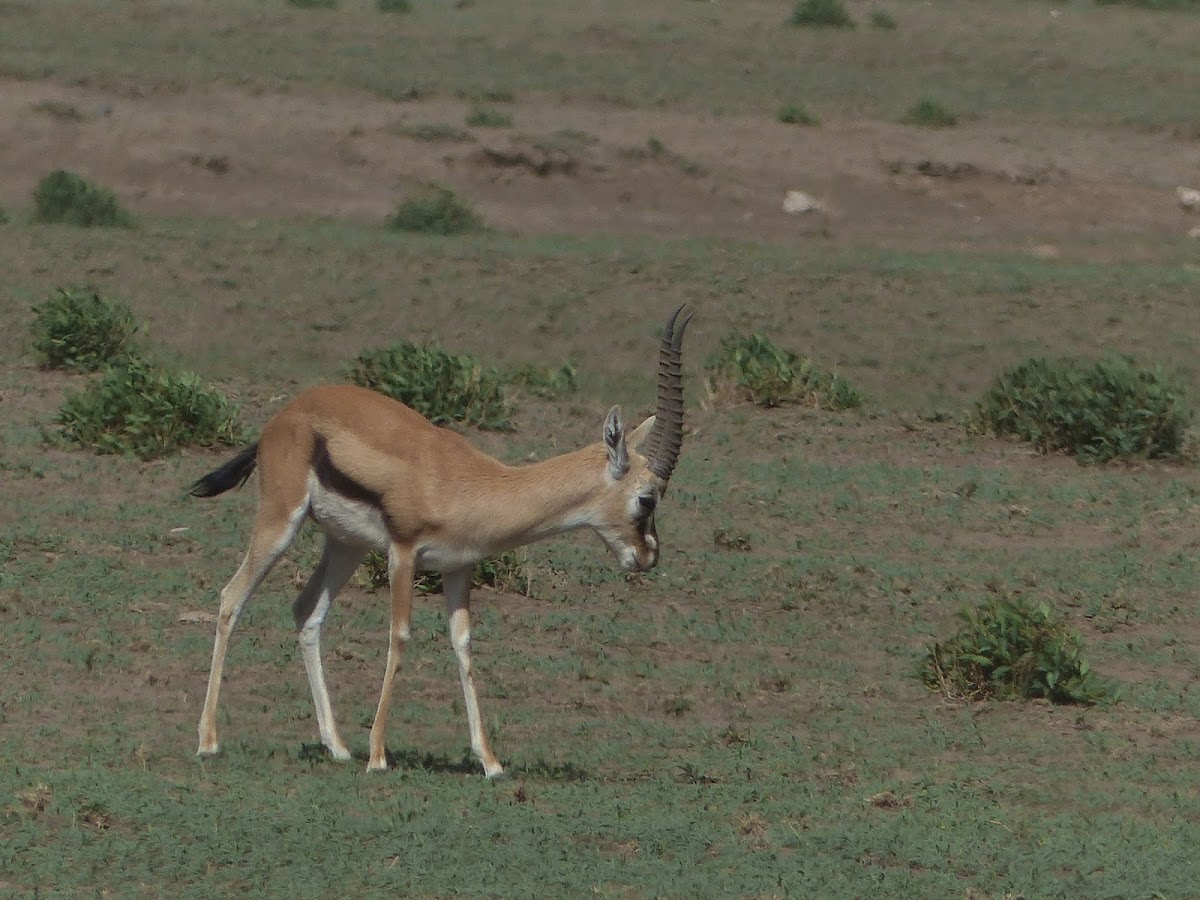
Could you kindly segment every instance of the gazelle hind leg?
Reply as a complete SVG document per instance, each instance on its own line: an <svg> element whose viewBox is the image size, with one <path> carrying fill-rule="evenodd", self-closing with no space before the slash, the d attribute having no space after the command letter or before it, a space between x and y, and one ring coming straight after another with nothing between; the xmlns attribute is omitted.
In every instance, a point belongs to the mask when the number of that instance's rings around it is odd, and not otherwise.
<svg viewBox="0 0 1200 900"><path fill-rule="evenodd" d="M394 679L402 661L411 635L411 610L415 571L415 553L411 547L402 547L393 543L389 550L389 580L391 596L391 617L389 633L389 644L380 698L369 738L369 752L368 771L381 771L387 769L386 748L386 727Z"/></svg>
<svg viewBox="0 0 1200 900"><path fill-rule="evenodd" d="M247 553L237 571L222 591L210 672L204 705L198 728L199 742L197 753L202 756L215 755L219 750L216 723L216 714L226 652L230 635L248 599L291 544L304 520L309 504L306 499L287 516L274 517L265 515L261 507Z"/></svg>
<svg viewBox="0 0 1200 900"><path fill-rule="evenodd" d="M474 682L471 656L470 619L469 597L471 572L467 570L443 575L443 589L446 599L450 641L459 664L460 676L467 715L472 751L482 764L488 779L498 780L506 777L502 766L491 750L481 718Z"/></svg>
<svg viewBox="0 0 1200 900"><path fill-rule="evenodd" d="M334 600L365 556L366 550L327 537L321 559L306 585L293 604L293 613L299 633L299 644L312 693L318 726L322 742L334 759L348 761L351 755L338 732L324 676L320 650L321 631L328 612Z"/></svg>

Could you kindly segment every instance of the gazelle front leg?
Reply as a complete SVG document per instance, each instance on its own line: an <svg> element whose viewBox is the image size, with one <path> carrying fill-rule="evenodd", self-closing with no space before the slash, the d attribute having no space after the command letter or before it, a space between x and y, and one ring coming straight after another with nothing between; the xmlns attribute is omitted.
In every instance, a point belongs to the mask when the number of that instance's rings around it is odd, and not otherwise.
<svg viewBox="0 0 1200 900"><path fill-rule="evenodd" d="M400 666L410 638L411 609L415 574L415 553L413 548L392 543L389 549L389 578L391 597L391 617L388 649L383 683L379 703L370 734L368 771L380 771L387 769L385 741L387 720L394 677Z"/></svg>
<svg viewBox="0 0 1200 900"><path fill-rule="evenodd" d="M498 780L506 777L501 765L491 750L481 719L474 682L470 649L470 616L469 605L470 583L470 569L443 575L443 589L446 599L450 640L459 663L460 675L468 721L472 751L482 764L488 779Z"/></svg>

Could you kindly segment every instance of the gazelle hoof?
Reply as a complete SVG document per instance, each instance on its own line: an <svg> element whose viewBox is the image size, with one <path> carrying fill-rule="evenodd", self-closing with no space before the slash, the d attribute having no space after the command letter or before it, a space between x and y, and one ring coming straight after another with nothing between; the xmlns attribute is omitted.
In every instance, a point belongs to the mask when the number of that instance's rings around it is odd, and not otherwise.
<svg viewBox="0 0 1200 900"><path fill-rule="evenodd" d="M493 783L501 783L510 780L510 776L502 770L486 775L487 780Z"/></svg>

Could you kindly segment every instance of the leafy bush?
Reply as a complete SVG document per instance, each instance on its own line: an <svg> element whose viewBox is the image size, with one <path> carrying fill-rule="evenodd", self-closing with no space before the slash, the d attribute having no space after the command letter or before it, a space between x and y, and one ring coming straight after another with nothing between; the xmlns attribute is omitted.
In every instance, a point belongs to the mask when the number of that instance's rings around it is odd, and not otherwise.
<svg viewBox="0 0 1200 900"><path fill-rule="evenodd" d="M511 372L510 381L514 385L528 387L538 396L550 398L574 393L578 390L577 368L570 364L565 364L558 368L542 368L531 364L518 367Z"/></svg>
<svg viewBox="0 0 1200 900"><path fill-rule="evenodd" d="M735 333L723 340L719 350L706 361L705 368L709 375L709 389L715 395L750 401L770 408L786 403L806 403L818 408L839 410L857 407L862 404L862 396L847 380L838 375L818 369L811 360L776 346L766 338L756 334L745 336Z"/></svg>
<svg viewBox="0 0 1200 900"><path fill-rule="evenodd" d="M476 108L469 113L466 119L466 125L474 127L483 127L496 128L511 127L513 118L508 114L494 109Z"/></svg>
<svg viewBox="0 0 1200 900"><path fill-rule="evenodd" d="M851 29L855 27L855 23L841 0L802 0L794 9L789 23L794 27Z"/></svg>
<svg viewBox="0 0 1200 900"><path fill-rule="evenodd" d="M529 596L531 588L531 581L523 552L509 551L498 556L481 561L474 569L471 581L472 587L488 586L497 590ZM388 588L388 559L385 553L372 551L366 558L360 570L360 577L365 587L371 591ZM425 594L442 592L442 579L439 573L429 573L419 576L415 585L417 592Z"/></svg>
<svg viewBox="0 0 1200 900"><path fill-rule="evenodd" d="M926 98L918 101L907 111L902 119L903 123L920 127L935 128L941 128L952 127L958 124L958 116L936 101Z"/></svg>
<svg viewBox="0 0 1200 900"><path fill-rule="evenodd" d="M408 405L437 424L455 421L489 430L503 430L509 427L508 417L510 410L501 376L494 369L486 369L468 355L453 356L439 348L403 342L385 348L365 351L359 354L347 372L347 377L355 383L381 392Z"/></svg>
<svg viewBox="0 0 1200 900"><path fill-rule="evenodd" d="M963 626L948 642L931 644L920 668L923 682L955 698L1044 698L1057 703L1092 703L1117 696L1114 687L1096 677L1083 657L1079 637L1067 631L1062 620L1054 616L1047 603L1034 604L1026 600L994 598L980 608L965 608L958 613Z"/></svg>
<svg viewBox="0 0 1200 900"><path fill-rule="evenodd" d="M144 360L132 358L106 370L102 377L82 391L68 395L56 419L62 434L69 441L103 454L130 453L146 459L162 456L184 446L234 446L244 441L235 406L218 390L208 386L194 373L164 371Z"/></svg>
<svg viewBox="0 0 1200 900"><path fill-rule="evenodd" d="M35 189L34 198L37 217L40 221L53 223L62 222L79 226L118 226L127 227L132 225L132 216L120 205L112 191L94 183L73 172L65 170L56 170L41 179Z"/></svg>
<svg viewBox="0 0 1200 900"><path fill-rule="evenodd" d="M421 192L404 200L389 221L391 227L403 231L428 233L445 236L483 230L485 226L480 216L468 203L462 200L450 189L439 185L429 185Z"/></svg>
<svg viewBox="0 0 1200 900"><path fill-rule="evenodd" d="M970 424L973 429L998 434L1012 434L1032 443L1041 453L1064 451L1087 461L1104 461L1116 458L1173 456L1181 453L1191 417L1179 389L1165 380L1160 370L1138 368L1130 358L1117 358L1091 362L1075 359L1049 360L1036 357L1004 372L973 408Z"/></svg>
<svg viewBox="0 0 1200 900"><path fill-rule="evenodd" d="M377 7L380 12L401 13L410 13L412 8L410 0L378 0Z"/></svg>
<svg viewBox="0 0 1200 900"><path fill-rule="evenodd" d="M132 312L126 304L102 298L97 292L71 292L60 290L43 304L33 307L35 318L30 327L34 337L33 347L40 357L43 368L73 370L83 372L95 371L128 355L132 351L133 339L138 329Z"/></svg>
<svg viewBox="0 0 1200 900"><path fill-rule="evenodd" d="M802 106L796 105L788 105L783 107L778 111L777 116L778 121L784 124L811 126L819 124L818 120Z"/></svg>

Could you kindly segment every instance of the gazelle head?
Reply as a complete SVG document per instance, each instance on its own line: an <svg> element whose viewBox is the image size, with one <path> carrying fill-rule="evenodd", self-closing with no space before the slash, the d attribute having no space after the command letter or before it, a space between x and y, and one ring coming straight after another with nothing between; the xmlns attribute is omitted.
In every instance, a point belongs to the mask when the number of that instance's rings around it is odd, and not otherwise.
<svg viewBox="0 0 1200 900"><path fill-rule="evenodd" d="M678 321L685 307L679 306L664 325L659 356L656 412L630 433L626 433L619 406L613 407L606 417L603 428L603 443L607 456L606 482L609 488L604 494L594 528L626 571L645 571L657 565L659 549L655 523L655 511L677 463L683 439L683 402L681 352L683 336L693 313Z"/></svg>

